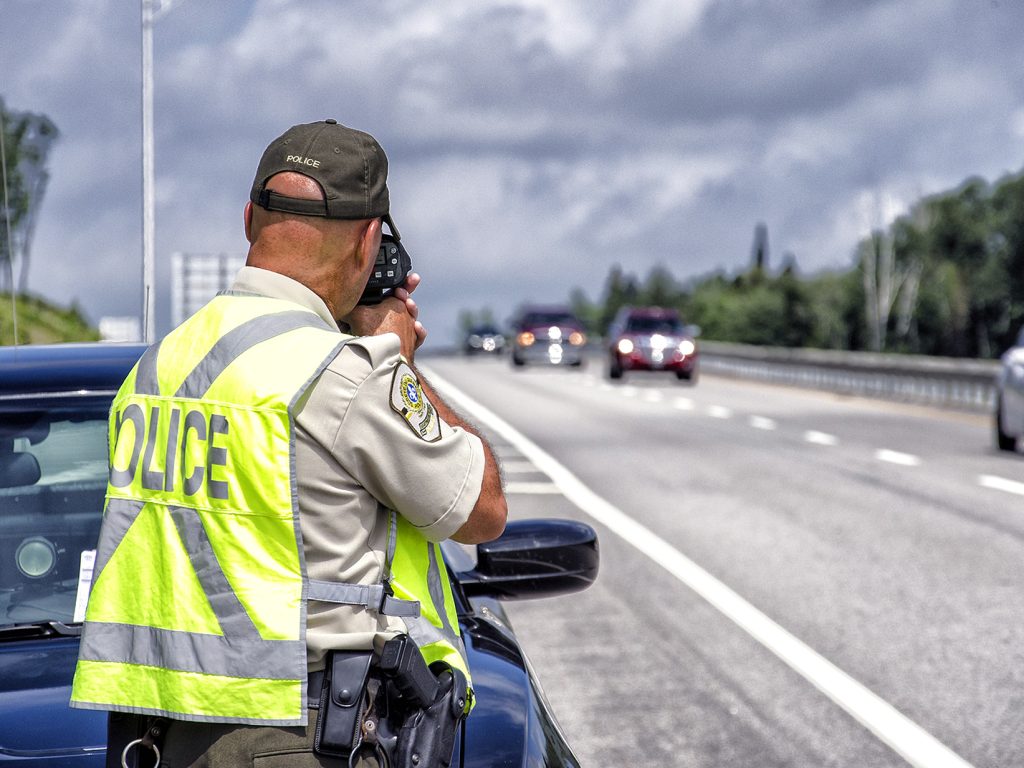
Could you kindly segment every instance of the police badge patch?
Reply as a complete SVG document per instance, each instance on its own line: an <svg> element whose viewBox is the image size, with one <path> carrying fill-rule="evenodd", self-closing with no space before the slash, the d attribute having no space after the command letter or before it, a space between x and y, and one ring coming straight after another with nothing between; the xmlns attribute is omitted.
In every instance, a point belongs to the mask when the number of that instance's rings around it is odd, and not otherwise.
<svg viewBox="0 0 1024 768"><path fill-rule="evenodd" d="M441 426L436 410L426 397L416 375L410 366L403 362L396 367L393 377L390 400L391 408L399 413L414 432L425 441L432 442L441 439Z"/></svg>

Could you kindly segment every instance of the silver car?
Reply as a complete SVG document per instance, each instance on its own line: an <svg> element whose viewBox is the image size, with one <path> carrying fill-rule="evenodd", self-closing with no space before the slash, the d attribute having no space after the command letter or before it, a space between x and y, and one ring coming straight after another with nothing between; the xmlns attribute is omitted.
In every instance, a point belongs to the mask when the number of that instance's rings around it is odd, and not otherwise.
<svg viewBox="0 0 1024 768"><path fill-rule="evenodd" d="M998 448L1005 451L1016 451L1019 439L1024 435L1024 330L1022 330L1014 346L1005 352L1001 358L1001 367L998 375L996 388L995 435Z"/></svg>
<svg viewBox="0 0 1024 768"><path fill-rule="evenodd" d="M557 306L548 307L532 306L523 309L513 323L513 336L511 358L513 366L520 367L530 364L579 367L583 365L586 339L582 323L569 308Z"/></svg>

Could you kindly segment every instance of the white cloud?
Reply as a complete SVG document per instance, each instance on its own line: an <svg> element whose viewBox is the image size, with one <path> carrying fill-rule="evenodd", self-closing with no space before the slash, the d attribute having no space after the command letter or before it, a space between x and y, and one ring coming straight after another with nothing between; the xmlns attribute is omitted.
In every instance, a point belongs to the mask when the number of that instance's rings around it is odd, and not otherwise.
<svg viewBox="0 0 1024 768"><path fill-rule="evenodd" d="M425 278L422 303L436 338L448 338L461 302L510 306L524 298L564 298L575 284L596 296L611 263L643 275L654 263L665 262L681 277L746 266L754 223L767 223L774 253L795 252L802 270L846 265L864 228L858 198L887 193L903 207L977 173L990 178L1019 169L1024 151L1024 111L1020 107L1024 65L1013 30L1024 15L1014 7L886 0L856 4L696 1L457 0L441 4L361 0L260 0L219 4L183 0L155 26L156 114L158 316L169 314L166 261L174 251L245 251L239 219L257 159L266 143L293 122L330 116L376 134L389 154L394 215ZM134 265L140 242L139 13L111 0L51 0L45 22L35 1L4 0L3 97L11 108L47 113L63 132L50 167L52 180L37 231L32 287L62 302L79 298L91 316L124 313L137 291Z"/></svg>

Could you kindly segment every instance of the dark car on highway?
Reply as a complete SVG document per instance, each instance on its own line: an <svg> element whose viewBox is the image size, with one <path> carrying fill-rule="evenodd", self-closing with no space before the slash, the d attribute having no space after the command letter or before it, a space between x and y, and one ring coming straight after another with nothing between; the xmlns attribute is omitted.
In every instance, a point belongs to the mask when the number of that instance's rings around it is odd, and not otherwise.
<svg viewBox="0 0 1024 768"><path fill-rule="evenodd" d="M698 352L695 328L686 326L676 309L656 307L624 307L616 315L608 330L608 376L613 379L620 379L626 371L673 371L679 379L695 382L698 376Z"/></svg>
<svg viewBox="0 0 1024 768"><path fill-rule="evenodd" d="M0 349L0 766L103 766L105 761L106 714L68 707L87 592L82 585L98 538L107 480L107 417L116 389L143 351L143 346L95 343ZM452 765L468 768L491 766L579 766L548 708L500 601L556 595L587 588L596 577L599 560L596 536L590 526L567 520L513 520L499 539L471 550L446 542L444 548L478 702L461 731Z"/></svg>
<svg viewBox="0 0 1024 768"><path fill-rule="evenodd" d="M512 322L513 335L511 357L513 365L521 367L530 364L580 367L584 361L584 350L587 340L583 324L568 306L527 306L520 310Z"/></svg>
<svg viewBox="0 0 1024 768"><path fill-rule="evenodd" d="M495 325L489 324L472 326L465 334L463 349L466 355L491 354L502 354L506 347L506 340L504 335Z"/></svg>

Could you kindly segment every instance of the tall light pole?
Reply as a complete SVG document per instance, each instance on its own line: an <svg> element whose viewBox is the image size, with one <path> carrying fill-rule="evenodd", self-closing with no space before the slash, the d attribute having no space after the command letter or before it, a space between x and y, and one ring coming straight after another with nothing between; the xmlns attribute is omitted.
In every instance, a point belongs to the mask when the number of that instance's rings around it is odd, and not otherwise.
<svg viewBox="0 0 1024 768"><path fill-rule="evenodd" d="M143 310L143 340L147 343L152 343L154 339L155 315L155 261L154 257L155 243L154 199L153 182L154 169L153 128L153 26L155 19L155 5L160 0L141 0L142 12L142 113L143 185L143 282L142 290Z"/></svg>
<svg viewBox="0 0 1024 768"><path fill-rule="evenodd" d="M143 185L143 341L153 343L155 331L155 256L154 155L153 122L153 27L155 22L169 11L178 0L141 0L142 64L142 112Z"/></svg>

